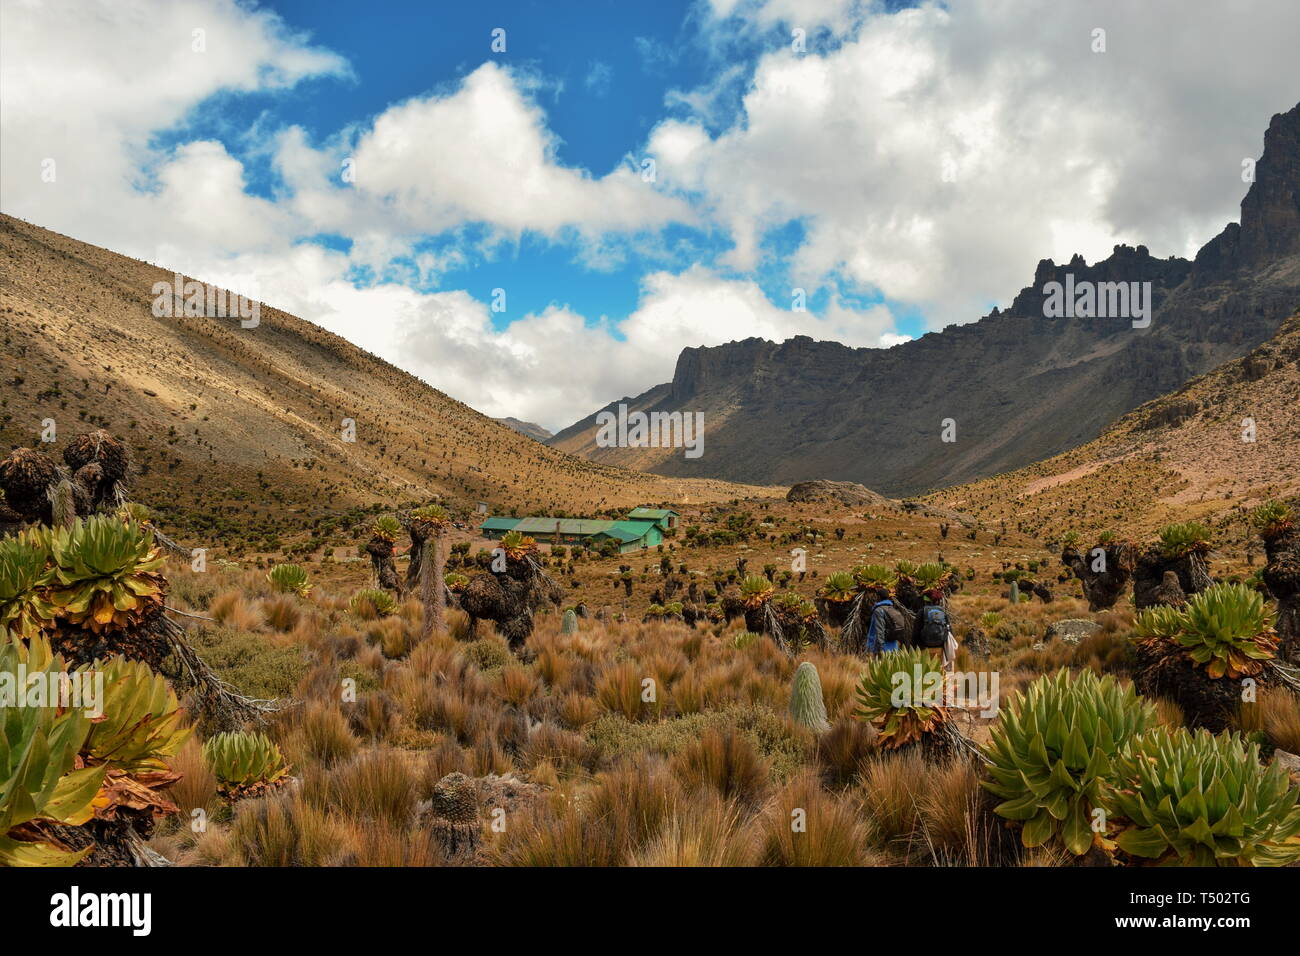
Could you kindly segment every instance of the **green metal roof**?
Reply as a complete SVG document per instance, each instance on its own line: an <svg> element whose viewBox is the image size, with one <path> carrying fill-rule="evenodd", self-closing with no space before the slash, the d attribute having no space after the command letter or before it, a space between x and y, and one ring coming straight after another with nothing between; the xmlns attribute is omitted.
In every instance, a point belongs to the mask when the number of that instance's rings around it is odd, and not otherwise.
<svg viewBox="0 0 1300 956"><path fill-rule="evenodd" d="M558 533L568 536L608 536L625 543L641 539L656 526L656 519L648 516L618 520L536 517L524 518L492 517L485 520L479 528L483 531L515 531L535 537L542 537Z"/></svg>
<svg viewBox="0 0 1300 956"><path fill-rule="evenodd" d="M514 526L514 530L534 536L553 534L558 530L562 535L594 535L605 530L614 523L608 520L555 518L551 517L529 517L521 520Z"/></svg>
<svg viewBox="0 0 1300 956"><path fill-rule="evenodd" d="M655 526L655 522L650 520L624 520L615 522L609 522L610 527L605 533L624 542L636 541L646 536Z"/></svg>
<svg viewBox="0 0 1300 956"><path fill-rule="evenodd" d="M640 519L647 518L657 520L670 516L679 516L679 513L671 509L654 509L643 507L638 507L633 509L628 513L627 517L631 519Z"/></svg>

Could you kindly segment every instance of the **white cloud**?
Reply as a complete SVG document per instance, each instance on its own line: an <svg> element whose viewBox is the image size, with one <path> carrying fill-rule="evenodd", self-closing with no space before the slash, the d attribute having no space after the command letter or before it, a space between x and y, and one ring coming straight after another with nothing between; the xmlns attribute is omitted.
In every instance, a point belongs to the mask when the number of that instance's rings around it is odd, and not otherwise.
<svg viewBox="0 0 1300 956"><path fill-rule="evenodd" d="M714 345L755 336L780 341L798 334L860 346L878 346L893 327L893 318L883 305L859 312L835 303L824 317L774 306L753 281L722 278L698 265L679 273L658 272L644 276L638 308L617 326L622 339L610 336L611 324L604 320L591 324L565 306L555 306L517 320L503 330L493 330L486 305L461 294L436 293L423 297L424 306L407 314L390 360L414 371L488 414L499 416L527 411L527 417L557 431L615 398L634 394L671 379L682 346ZM589 356L580 374L574 374L574 356Z"/></svg>
<svg viewBox="0 0 1300 956"><path fill-rule="evenodd" d="M824 26L839 33L848 29L861 14L863 7L870 7L870 0L769 0L709 0L710 11L715 18L722 20L733 18L749 21L763 29L782 24L808 31Z"/></svg>
<svg viewBox="0 0 1300 956"><path fill-rule="evenodd" d="M517 78L495 63L486 63L467 76L459 88L448 95L419 98L388 108L362 136L356 150L356 189L364 202L379 203L388 217L410 232L438 232L468 222L486 222L515 235L529 229L549 236L568 226L588 233L653 229L672 221L690 222L696 219L688 204L662 195L626 164L598 179L555 162L555 145L539 107L523 95Z"/></svg>
<svg viewBox="0 0 1300 956"><path fill-rule="evenodd" d="M613 78L613 71L609 64L602 61L593 61L584 79L584 84L595 96L602 97L608 94Z"/></svg>
<svg viewBox="0 0 1300 956"><path fill-rule="evenodd" d="M990 301L1007 302L1030 278L1038 258L1105 257L1116 242L1145 243L1155 255L1190 254L1238 214L1241 159L1258 155L1269 117L1294 105L1295 89L1281 64L1294 59L1293 38L1300 33L1300 6L1260 0L1228 9L1172 2L1066 4L1049 0L962 0L885 14L876 6L857 28L853 4L794 0L741 3L713 0L717 31L733 31L736 16L764 26L818 22L838 32L834 43L798 56L785 45L761 57L737 125L712 139L693 121L662 122L649 141L668 185L698 192L732 234L731 266L753 268L764 230L794 217L804 220L807 238L795 257L794 270L807 282L835 273L928 311L932 327L978 319ZM713 87L677 95L675 103L710 102ZM1106 29L1107 52L1092 52L1092 30Z"/></svg>
<svg viewBox="0 0 1300 956"><path fill-rule="evenodd" d="M0 208L9 213L111 248L146 253L161 241L179 237L181 226L171 218L172 203L179 199L202 217L225 217L221 203L233 198L232 168L210 147L194 143L177 151L173 161L149 151L149 136L182 123L192 108L216 93L284 89L312 76L347 76L347 63L334 53L310 46L273 14L245 8L227 0L182 0L172 3L116 2L4 3L0 37ZM56 181L42 182L42 162L53 159ZM207 197L206 174L215 173L223 179ZM171 190L168 203L160 203L150 189ZM195 51L195 30L202 30L202 52Z"/></svg>

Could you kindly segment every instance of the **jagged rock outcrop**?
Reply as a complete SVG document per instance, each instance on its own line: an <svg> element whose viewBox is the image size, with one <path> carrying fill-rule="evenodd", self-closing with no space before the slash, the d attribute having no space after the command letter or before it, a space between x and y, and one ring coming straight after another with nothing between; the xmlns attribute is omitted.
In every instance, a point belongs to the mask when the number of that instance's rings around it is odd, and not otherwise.
<svg viewBox="0 0 1300 956"><path fill-rule="evenodd" d="M1193 269L1193 281L1199 284L1214 281L1300 253L1300 111L1294 110L1274 116L1264 138L1265 150L1255 167L1253 184L1242 201L1240 223L1231 223L1197 253Z"/></svg>

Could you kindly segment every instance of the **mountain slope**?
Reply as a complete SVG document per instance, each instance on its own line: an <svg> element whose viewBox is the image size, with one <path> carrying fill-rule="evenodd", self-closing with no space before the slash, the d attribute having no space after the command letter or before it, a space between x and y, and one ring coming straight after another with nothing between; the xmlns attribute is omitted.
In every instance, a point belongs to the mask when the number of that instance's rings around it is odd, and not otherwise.
<svg viewBox="0 0 1300 956"><path fill-rule="evenodd" d="M244 534L249 527L283 527L287 515L306 526L325 513L441 496L466 508L480 501L521 512L584 511L649 502L730 499L754 491L721 482L673 480L592 464L524 437L333 334L273 308L262 307L259 327L244 330L237 319L152 315L153 283L173 281L171 272L0 215L0 451L38 443L43 420L53 419L59 440L46 448L58 456L65 441L95 426L104 427L128 439L139 467L138 495L176 526L224 536ZM355 442L344 441L345 418L355 422Z"/></svg>
<svg viewBox="0 0 1300 956"><path fill-rule="evenodd" d="M707 475L747 481L788 483L816 477L856 481L889 495L903 495L1013 469L1088 441L1120 415L1265 341L1300 300L1300 110L1299 106L1272 119L1240 219L1203 247L1194 261L1152 258L1145 247L1117 246L1111 256L1090 266L1077 256L1067 264L1040 261L1032 286L1021 291L1007 310L888 349L857 349L800 336L779 344L757 339L681 352L673 380L626 401L632 410L704 412L706 452L695 460L668 449L596 448L594 414L557 434L549 444L593 459L673 475ZM1069 274L1077 280L1150 282L1156 307L1149 328L1133 328L1129 318L1045 318L1043 286ZM944 420L955 421L956 442L941 440Z"/></svg>
<svg viewBox="0 0 1300 956"><path fill-rule="evenodd" d="M1086 534L1106 529L1140 534L1148 533L1171 521L1196 519L1217 522L1231 531L1225 540L1246 540L1245 522L1234 519L1245 509L1271 498L1288 498L1300 494L1300 312L1294 313L1268 342L1124 416L1095 440L1063 454L1020 470L925 496L925 502L969 511L985 522L999 521L1033 536L1051 537L1071 527Z"/></svg>

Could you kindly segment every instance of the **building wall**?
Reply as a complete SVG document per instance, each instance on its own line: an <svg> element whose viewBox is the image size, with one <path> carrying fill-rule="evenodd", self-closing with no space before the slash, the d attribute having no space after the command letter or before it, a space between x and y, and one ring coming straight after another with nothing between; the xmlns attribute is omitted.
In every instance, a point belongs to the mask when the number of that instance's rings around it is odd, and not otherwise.
<svg viewBox="0 0 1300 956"><path fill-rule="evenodd" d="M624 554L642 550L644 548L654 548L663 542L663 535L658 525L651 525L642 538L626 543L620 547L620 553Z"/></svg>

